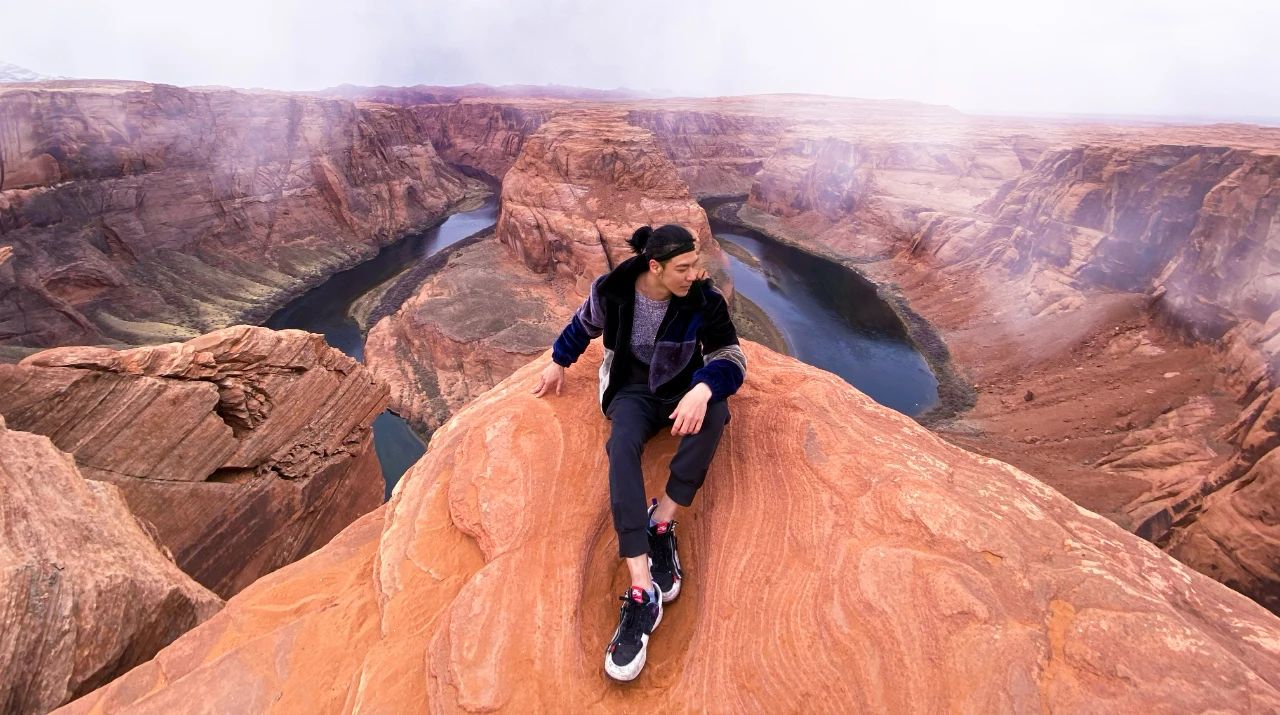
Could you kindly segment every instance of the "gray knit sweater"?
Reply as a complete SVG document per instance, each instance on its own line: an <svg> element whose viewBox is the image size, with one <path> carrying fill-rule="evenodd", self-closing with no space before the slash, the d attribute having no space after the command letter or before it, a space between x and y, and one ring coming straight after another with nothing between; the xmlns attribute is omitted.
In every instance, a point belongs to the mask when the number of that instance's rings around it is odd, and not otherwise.
<svg viewBox="0 0 1280 715"><path fill-rule="evenodd" d="M652 359L658 330L670 303L670 298L660 301L651 300L645 296L637 289L635 295L634 314L630 341L632 354L647 366Z"/></svg>

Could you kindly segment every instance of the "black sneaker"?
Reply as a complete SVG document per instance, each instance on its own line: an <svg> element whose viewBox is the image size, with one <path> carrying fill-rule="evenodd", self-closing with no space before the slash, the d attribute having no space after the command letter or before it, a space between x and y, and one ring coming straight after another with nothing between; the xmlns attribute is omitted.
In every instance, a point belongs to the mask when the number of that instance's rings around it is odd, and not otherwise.
<svg viewBox="0 0 1280 715"><path fill-rule="evenodd" d="M648 532L651 577L662 593L662 602L666 603L674 600L679 594L681 585L682 571L677 552L677 542L675 534L676 520L649 527ZM657 500L655 499L649 509L650 517L657 506Z"/></svg>
<svg viewBox="0 0 1280 715"><path fill-rule="evenodd" d="M606 651L605 671L608 676L618 681L629 681L637 677L646 662L647 646L650 635L660 622L662 617L661 598L651 598L645 589L634 586L619 598L624 602L620 612L620 623Z"/></svg>

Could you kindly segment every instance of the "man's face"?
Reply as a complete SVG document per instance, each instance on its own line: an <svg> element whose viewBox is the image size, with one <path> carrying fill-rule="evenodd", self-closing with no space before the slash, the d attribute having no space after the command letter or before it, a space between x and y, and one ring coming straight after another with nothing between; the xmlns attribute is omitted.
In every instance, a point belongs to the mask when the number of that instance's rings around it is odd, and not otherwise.
<svg viewBox="0 0 1280 715"><path fill-rule="evenodd" d="M665 287L677 296L684 297L689 291L693 281L699 273L696 267L698 262L698 256L696 252L687 252L679 255L667 261L665 265L660 265L656 274Z"/></svg>

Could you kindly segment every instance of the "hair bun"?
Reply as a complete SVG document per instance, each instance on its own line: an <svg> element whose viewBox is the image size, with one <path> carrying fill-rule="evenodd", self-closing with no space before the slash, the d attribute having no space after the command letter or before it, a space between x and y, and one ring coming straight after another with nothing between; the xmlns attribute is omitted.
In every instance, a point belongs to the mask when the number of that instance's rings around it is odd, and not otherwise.
<svg viewBox="0 0 1280 715"><path fill-rule="evenodd" d="M650 226L646 225L635 230L628 242L634 253L639 254L643 252L653 231Z"/></svg>

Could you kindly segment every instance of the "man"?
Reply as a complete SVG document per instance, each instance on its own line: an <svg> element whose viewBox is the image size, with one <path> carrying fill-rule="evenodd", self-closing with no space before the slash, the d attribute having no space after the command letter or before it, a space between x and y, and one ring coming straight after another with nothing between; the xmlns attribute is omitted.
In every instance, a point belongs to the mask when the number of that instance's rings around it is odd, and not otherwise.
<svg viewBox="0 0 1280 715"><path fill-rule="evenodd" d="M632 585L624 596L619 625L606 651L605 673L618 680L634 680L645 663L649 636L661 620L662 604L678 597L683 575L676 549L675 516L679 506L689 506L703 482L729 415L726 401L743 383L746 365L724 297L697 268L696 244L689 230L674 224L658 228L640 227L628 242L637 254L594 282L590 294L553 345L553 362L544 369L532 394L560 393L565 369L574 363L594 337L604 336L605 356L600 368L599 398L602 411L613 423L607 445L612 512L621 557L626 560ZM668 424L682 439L672 462L664 496L647 509L640 458L646 441Z"/></svg>

